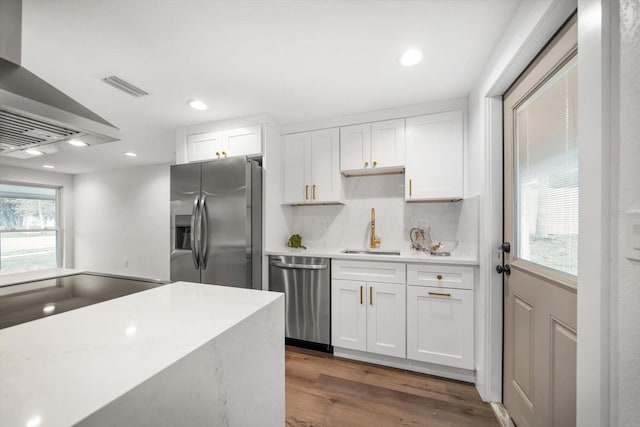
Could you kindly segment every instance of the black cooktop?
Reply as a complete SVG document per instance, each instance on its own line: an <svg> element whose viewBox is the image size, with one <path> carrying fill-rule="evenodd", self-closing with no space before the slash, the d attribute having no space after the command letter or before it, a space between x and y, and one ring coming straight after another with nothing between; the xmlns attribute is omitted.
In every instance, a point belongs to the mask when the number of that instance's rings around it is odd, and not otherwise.
<svg viewBox="0 0 640 427"><path fill-rule="evenodd" d="M102 275L91 273L82 273L73 275L0 287L0 329L20 324L94 304L150 289L167 284L163 282L114 276Z"/></svg>

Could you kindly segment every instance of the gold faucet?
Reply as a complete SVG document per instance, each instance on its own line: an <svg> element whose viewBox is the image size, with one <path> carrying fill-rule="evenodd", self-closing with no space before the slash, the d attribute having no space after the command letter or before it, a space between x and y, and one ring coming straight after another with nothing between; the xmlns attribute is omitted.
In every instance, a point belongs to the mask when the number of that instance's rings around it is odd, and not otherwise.
<svg viewBox="0 0 640 427"><path fill-rule="evenodd" d="M381 239L375 235L375 210L373 207L371 210L371 220L370 241L370 247L371 249L375 249L377 245L381 243Z"/></svg>

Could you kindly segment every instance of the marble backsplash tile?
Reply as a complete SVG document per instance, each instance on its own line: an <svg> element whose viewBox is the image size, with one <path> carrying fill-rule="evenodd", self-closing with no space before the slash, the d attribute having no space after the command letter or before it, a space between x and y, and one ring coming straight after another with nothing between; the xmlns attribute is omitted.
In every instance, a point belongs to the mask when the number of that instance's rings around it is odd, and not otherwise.
<svg viewBox="0 0 640 427"><path fill-rule="evenodd" d="M308 206L294 207L291 215L290 231L301 235L305 246L316 249L361 248L369 246L371 208L376 209L376 234L383 240L379 248L394 249L408 249L410 245L409 230L414 227L431 227L431 235L434 240L459 240L466 245L473 245L473 237L477 232L477 197L470 201L434 203L404 203L404 175L382 175L345 178L346 205ZM461 219L466 223L461 226Z"/></svg>

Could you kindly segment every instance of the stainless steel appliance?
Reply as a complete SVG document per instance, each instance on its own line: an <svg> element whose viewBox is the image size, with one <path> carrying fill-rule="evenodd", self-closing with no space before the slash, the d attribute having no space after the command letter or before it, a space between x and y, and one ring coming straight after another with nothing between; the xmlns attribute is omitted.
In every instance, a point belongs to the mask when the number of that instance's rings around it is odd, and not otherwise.
<svg viewBox="0 0 640 427"><path fill-rule="evenodd" d="M262 247L262 169L256 162L245 157L236 157L205 162L184 164L171 166L171 238L170 277L172 281L186 281L227 286L262 289L261 265Z"/></svg>
<svg viewBox="0 0 640 427"><path fill-rule="evenodd" d="M330 303L330 258L325 258L290 256L270 256L270 268L269 287L271 291L285 292L285 336L289 339L324 345L326 349L330 349L331 340Z"/></svg>
<svg viewBox="0 0 640 427"><path fill-rule="evenodd" d="M51 154L68 148L67 141L73 138L79 138L88 145L102 144L120 139L120 131L106 120L21 66L22 40L22 0L1 0L0 5L0 127L0 155L21 159L33 157L26 149L38 147L41 152Z"/></svg>
<svg viewBox="0 0 640 427"><path fill-rule="evenodd" d="M9 327L102 302L165 285L167 282L148 279L87 272L54 278L24 282L6 286L0 287L0 329Z"/></svg>

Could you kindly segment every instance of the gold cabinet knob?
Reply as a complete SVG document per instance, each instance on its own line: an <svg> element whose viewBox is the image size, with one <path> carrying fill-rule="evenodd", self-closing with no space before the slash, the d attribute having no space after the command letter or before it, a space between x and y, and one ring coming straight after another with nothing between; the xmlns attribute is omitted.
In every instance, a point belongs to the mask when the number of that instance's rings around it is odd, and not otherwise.
<svg viewBox="0 0 640 427"><path fill-rule="evenodd" d="M438 273L437 278L438 280L442 280L443 276L439 274Z"/></svg>
<svg viewBox="0 0 640 427"><path fill-rule="evenodd" d="M220 157L220 153L218 152L215 153L218 158Z"/></svg>
<svg viewBox="0 0 640 427"><path fill-rule="evenodd" d="M378 166L377 165L377 161L374 161L373 164L374 167Z"/></svg>
<svg viewBox="0 0 640 427"><path fill-rule="evenodd" d="M369 163L370 162L364 162L364 166L365 168L368 167Z"/></svg>
<svg viewBox="0 0 640 427"><path fill-rule="evenodd" d="M224 151L222 151L222 155L226 158L227 157L227 153Z"/></svg>

